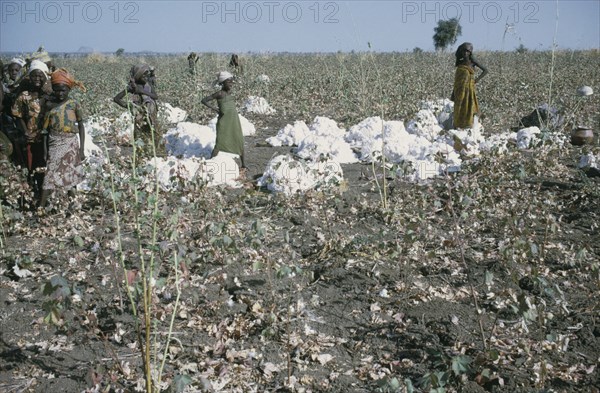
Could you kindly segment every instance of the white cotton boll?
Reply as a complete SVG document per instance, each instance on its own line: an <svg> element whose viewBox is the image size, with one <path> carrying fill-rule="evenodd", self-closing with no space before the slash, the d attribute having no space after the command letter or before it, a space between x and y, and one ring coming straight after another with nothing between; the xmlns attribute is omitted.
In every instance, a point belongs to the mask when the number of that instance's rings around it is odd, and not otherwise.
<svg viewBox="0 0 600 393"><path fill-rule="evenodd" d="M304 121L296 121L292 124L287 124L284 128L280 129L277 135L266 139L266 142L275 147L280 146L296 146L306 137L310 134L310 130Z"/></svg>
<svg viewBox="0 0 600 393"><path fill-rule="evenodd" d="M538 127L531 127L525 128L518 131L516 136L517 142L517 147L520 149L528 149L531 145L533 143L538 140L538 136L541 132Z"/></svg>
<svg viewBox="0 0 600 393"><path fill-rule="evenodd" d="M111 128L111 123L109 119L105 117L99 116L93 116L84 122L84 127L86 130L86 134L88 133L94 137L103 135L109 132Z"/></svg>
<svg viewBox="0 0 600 393"><path fill-rule="evenodd" d="M243 107L245 111L252 113L268 115L276 113L276 110L269 105L265 98L256 96L249 96L246 100Z"/></svg>
<svg viewBox="0 0 600 393"><path fill-rule="evenodd" d="M180 108L174 107L168 103L159 103L159 113L166 118L167 123L173 124L185 121L187 117L187 112Z"/></svg>
<svg viewBox="0 0 600 393"><path fill-rule="evenodd" d="M582 86L577 89L577 95L580 96L589 96L593 94L593 89L589 86Z"/></svg>
<svg viewBox="0 0 600 393"><path fill-rule="evenodd" d="M600 169L599 165L600 159L600 155L596 156L595 157L592 153L588 153L588 154L581 156L578 166L578 168L582 169L586 169L591 168Z"/></svg>
<svg viewBox="0 0 600 393"><path fill-rule="evenodd" d="M254 125L247 119L243 116L239 114L239 117L242 129L242 132L244 136L252 136L256 134L256 129ZM218 120L218 117L215 117L209 121L208 126L208 127L212 128L215 132L216 134L216 124Z"/></svg>
<svg viewBox="0 0 600 393"><path fill-rule="evenodd" d="M268 83L270 82L270 78L269 76L265 74L261 74L256 77L256 81L259 82L264 83Z"/></svg>
<svg viewBox="0 0 600 393"><path fill-rule="evenodd" d="M133 116L128 112L123 112L115 121L113 125L117 135L117 140L122 143L131 143L133 140L133 130L134 132Z"/></svg>
<svg viewBox="0 0 600 393"><path fill-rule="evenodd" d="M216 141L216 134L214 129L209 127L189 122L179 122L175 128L170 128L163 137L166 144L166 149L169 155L188 157L210 157Z"/></svg>

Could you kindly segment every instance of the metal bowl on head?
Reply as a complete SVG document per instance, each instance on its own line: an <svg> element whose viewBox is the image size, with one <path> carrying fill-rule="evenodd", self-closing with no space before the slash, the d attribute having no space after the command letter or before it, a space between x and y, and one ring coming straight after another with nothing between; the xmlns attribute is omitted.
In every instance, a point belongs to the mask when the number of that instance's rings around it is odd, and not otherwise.
<svg viewBox="0 0 600 393"><path fill-rule="evenodd" d="M593 144L594 138L594 133L592 129L588 127L583 127L581 126L571 132L571 144L577 146L589 145Z"/></svg>

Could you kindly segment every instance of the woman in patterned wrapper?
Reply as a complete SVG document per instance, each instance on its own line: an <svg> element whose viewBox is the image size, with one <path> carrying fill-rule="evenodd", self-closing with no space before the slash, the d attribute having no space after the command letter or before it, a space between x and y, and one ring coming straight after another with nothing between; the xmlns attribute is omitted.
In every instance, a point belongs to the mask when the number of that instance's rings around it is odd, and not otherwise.
<svg viewBox="0 0 600 393"><path fill-rule="evenodd" d="M38 60L33 60L29 68L28 75L30 81L27 86L27 90L23 90L17 97L11 109L12 115L25 136L26 140L26 161L29 174L29 178L33 186L34 192L39 195L43 181L44 175L41 169L45 167L43 139L41 132L41 123L43 119L43 109L48 98L43 91L43 87L48 78L49 71L47 65Z"/></svg>
<svg viewBox="0 0 600 393"><path fill-rule="evenodd" d="M454 107L453 124L454 128L469 128L473 127L474 117L479 111L479 106L475 91L475 84L487 74L487 69L475 60L472 55L473 47L471 43L465 42L458 47L455 56L456 60L455 64L456 68L454 86L451 100L454 101ZM483 72L475 79L475 67L480 68Z"/></svg>
<svg viewBox="0 0 600 393"><path fill-rule="evenodd" d="M51 80L53 91L53 100L47 103L44 122L45 154L47 162L47 169L40 201L41 208L46 205L48 196L56 189L67 189L70 195L73 195L77 185L83 181L84 175L81 163L84 158L85 129L84 128L82 110L78 102L68 97L72 87L77 87L85 91L85 87L71 76L67 70L61 68L52 73Z"/></svg>

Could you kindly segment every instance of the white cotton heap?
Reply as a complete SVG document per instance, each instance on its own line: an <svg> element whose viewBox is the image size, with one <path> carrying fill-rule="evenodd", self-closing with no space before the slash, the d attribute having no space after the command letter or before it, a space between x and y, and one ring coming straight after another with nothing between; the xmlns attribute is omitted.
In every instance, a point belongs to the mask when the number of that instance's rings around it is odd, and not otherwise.
<svg viewBox="0 0 600 393"><path fill-rule="evenodd" d="M187 117L187 112L180 108L174 107L168 103L159 103L159 115L165 117L167 124L173 124L185 121Z"/></svg>
<svg viewBox="0 0 600 393"><path fill-rule="evenodd" d="M298 193L305 192L312 189L325 189L339 186L343 179L343 172L340 164L330 160L326 160L314 162L296 160L289 155L280 155L273 158L267 165L267 167L262 177L258 179L258 186L265 187L271 191L292 195Z"/></svg>
<svg viewBox="0 0 600 393"><path fill-rule="evenodd" d="M216 186L225 185L233 187L240 187L241 185L237 179L239 178L239 167L235 160L236 155L225 153L219 153L216 157L206 160L202 158L193 157L181 159L171 156L164 158L160 157L151 159L147 162L151 168L156 167L157 179L162 189L168 191L173 190L186 183L194 180L203 182L208 186Z"/></svg>
<svg viewBox="0 0 600 393"><path fill-rule="evenodd" d="M278 147L281 146L297 146L303 139L309 135L310 130L304 121L299 120L291 124L286 125L284 128L280 129L277 135L266 139L266 142L272 146Z"/></svg>
<svg viewBox="0 0 600 393"><path fill-rule="evenodd" d="M169 155L187 158L192 157L202 157L209 158L216 142L216 131L211 127L189 122L179 122L175 128L171 128L164 136L167 151Z"/></svg>
<svg viewBox="0 0 600 393"><path fill-rule="evenodd" d="M309 128L309 134L299 142L295 152L300 158L316 161L327 159L340 163L350 163L359 162L350 145L344 138L345 134L345 130L338 127L335 121L326 117L321 117L317 116Z"/></svg>
<svg viewBox="0 0 600 393"><path fill-rule="evenodd" d="M256 134L256 129L254 125L247 119L243 116L239 115L243 135L246 136L252 136ZM215 117L209 121L208 126L212 128L215 132L216 134L216 125L218 118L219 117Z"/></svg>
<svg viewBox="0 0 600 393"><path fill-rule="evenodd" d="M276 113L276 110L269 105L265 98L256 96L249 96L246 100L244 104L243 108L246 112L266 115L270 115Z"/></svg>

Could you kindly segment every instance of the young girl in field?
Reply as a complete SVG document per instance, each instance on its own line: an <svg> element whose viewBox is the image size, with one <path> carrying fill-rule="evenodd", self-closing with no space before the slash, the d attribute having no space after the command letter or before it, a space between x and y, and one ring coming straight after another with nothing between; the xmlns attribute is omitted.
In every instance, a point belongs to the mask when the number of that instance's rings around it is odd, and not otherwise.
<svg viewBox="0 0 600 393"><path fill-rule="evenodd" d="M73 195L76 185L83 181L84 176L81 162L84 158L84 152L85 134L82 111L79 103L68 97L72 87L78 87L85 91L84 86L73 78L66 69L59 69L52 73L51 80L53 91L53 99L47 103L44 122L45 156L47 160L47 169L39 206L44 207L51 192L57 189L67 189Z"/></svg>
<svg viewBox="0 0 600 393"><path fill-rule="evenodd" d="M127 88L122 91L114 97L113 101L122 107L131 111L134 117L134 139L140 138L145 141L145 146L144 150L150 155L152 154L151 146L152 140L152 134L154 131L154 142L157 154L161 145L161 136L159 130L157 118L157 106L156 101L158 97L152 86L149 82L151 75L151 69L149 65L145 64L140 64L132 67L130 74L130 82ZM127 100L123 99L127 96Z"/></svg>
<svg viewBox="0 0 600 393"><path fill-rule="evenodd" d="M218 113L218 118L216 126L216 143L210 158L217 156L219 152L225 152L235 154L239 156L241 161L241 168L246 169L244 158L244 138L238 113L237 112L234 99L230 94L234 83L234 79L232 74L226 71L223 71L218 74L218 82L222 89L213 94L202 99L203 104ZM213 99L217 101L218 107L210 104Z"/></svg>
<svg viewBox="0 0 600 393"><path fill-rule="evenodd" d="M12 114L26 138L26 162L29 173L29 177L35 193L39 195L43 181L44 175L40 170L45 166L43 138L41 132L42 110L48 97L43 93L43 87L48 77L48 67L42 62L37 60L33 60L28 71L29 82L27 85L27 90L22 91L17 97L11 109Z"/></svg>
<svg viewBox="0 0 600 393"><path fill-rule="evenodd" d="M456 68L454 86L451 100L454 101L454 111L453 124L454 128L471 128L473 125L474 117L479 111L478 101L475 92L475 84L487 74L487 69L483 66L475 61L472 55L473 47L471 43L465 42L458 47L455 54L456 60L455 64ZM478 77L474 78L475 67L479 68L484 72Z"/></svg>

